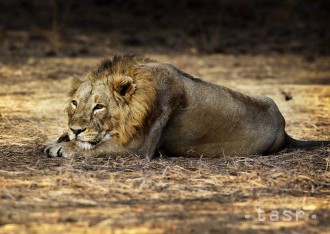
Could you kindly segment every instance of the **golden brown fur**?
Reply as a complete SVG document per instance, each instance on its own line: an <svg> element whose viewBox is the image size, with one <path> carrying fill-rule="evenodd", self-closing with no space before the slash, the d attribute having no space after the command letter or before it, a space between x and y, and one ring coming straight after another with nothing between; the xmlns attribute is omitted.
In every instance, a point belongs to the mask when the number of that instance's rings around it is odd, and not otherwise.
<svg viewBox="0 0 330 234"><path fill-rule="evenodd" d="M116 143L122 146L127 145L133 138L138 136L143 132L147 122L146 118L153 109L156 98L156 88L151 74L147 72L140 65L150 61L149 59L130 56L128 57L115 57L112 62L106 60L95 70L89 73L85 76L83 81L73 79L72 84L72 88L69 94L71 98L84 80L88 80L92 83L92 87L97 91L98 86L93 86L94 83L101 80L107 80L115 100L117 104L117 108L113 109L111 113L112 119L111 119L114 131L118 133L117 137L115 139ZM120 88L126 85L131 82L131 86L126 95L122 97L119 93ZM68 112L69 118L71 117L70 112ZM110 75L112 79L108 79Z"/></svg>
<svg viewBox="0 0 330 234"><path fill-rule="evenodd" d="M116 142L121 145L126 145L137 135L141 134L146 126L146 119L152 110L156 99L156 89L152 75L139 66L151 60L134 57L128 57L123 59L118 59L118 62L114 61L109 75L113 76L112 82L114 93L113 93L119 107L112 113L113 119L113 123L115 130L120 134ZM129 82L133 82L132 86L128 94L123 97L115 90L120 90L120 87L124 86ZM119 104L123 101L126 104Z"/></svg>

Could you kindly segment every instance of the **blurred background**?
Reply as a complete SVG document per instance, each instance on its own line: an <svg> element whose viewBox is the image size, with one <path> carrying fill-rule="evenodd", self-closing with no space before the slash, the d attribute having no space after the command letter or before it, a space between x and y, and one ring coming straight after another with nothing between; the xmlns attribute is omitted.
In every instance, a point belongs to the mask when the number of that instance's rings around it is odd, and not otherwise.
<svg viewBox="0 0 330 234"><path fill-rule="evenodd" d="M168 0L128 0L124 1L116 0L87 0L83 1L75 0L0 0L0 7L0 59L3 60L5 55L18 59L25 55L42 56L98 56L116 52L135 53L157 53L226 54L291 54L300 55L308 61L314 61L315 57L330 55L330 1L324 0Z"/></svg>

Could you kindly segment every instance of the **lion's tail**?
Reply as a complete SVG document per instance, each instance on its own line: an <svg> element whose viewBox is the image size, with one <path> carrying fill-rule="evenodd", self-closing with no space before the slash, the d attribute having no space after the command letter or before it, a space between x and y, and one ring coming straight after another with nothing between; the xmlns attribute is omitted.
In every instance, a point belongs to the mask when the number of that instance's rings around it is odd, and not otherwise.
<svg viewBox="0 0 330 234"><path fill-rule="evenodd" d="M285 134L285 143L284 148L299 148L308 149L316 147L329 146L330 146L330 141L307 141L297 140L293 138L286 133Z"/></svg>

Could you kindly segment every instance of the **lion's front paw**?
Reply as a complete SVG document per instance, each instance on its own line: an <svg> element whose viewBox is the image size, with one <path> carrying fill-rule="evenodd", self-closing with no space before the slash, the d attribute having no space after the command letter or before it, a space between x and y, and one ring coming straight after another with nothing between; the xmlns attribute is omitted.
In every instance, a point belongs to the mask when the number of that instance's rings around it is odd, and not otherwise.
<svg viewBox="0 0 330 234"><path fill-rule="evenodd" d="M60 157L69 158L73 157L76 153L72 147L70 147L70 145L63 143L52 143L48 145L47 145L44 151L47 156L50 157Z"/></svg>

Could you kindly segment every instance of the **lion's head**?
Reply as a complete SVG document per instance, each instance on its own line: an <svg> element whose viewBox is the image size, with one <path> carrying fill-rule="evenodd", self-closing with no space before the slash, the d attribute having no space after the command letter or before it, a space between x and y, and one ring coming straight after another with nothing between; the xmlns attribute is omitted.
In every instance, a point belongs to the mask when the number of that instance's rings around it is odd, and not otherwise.
<svg viewBox="0 0 330 234"><path fill-rule="evenodd" d="M146 69L144 65L152 60L149 59L126 56L121 57L116 56L111 60L105 60L94 70L79 78L73 78L70 94L71 99L67 109L69 119L68 124L69 139L82 148L86 149L90 149L110 139L114 142L120 145L128 144L132 139L142 134L146 124L147 118L151 111L155 102L156 96L154 81L150 72Z"/></svg>

